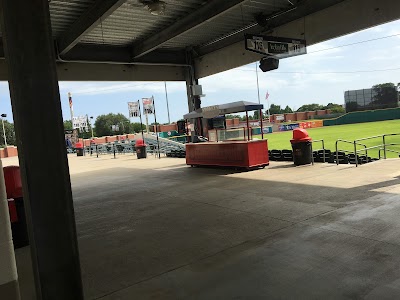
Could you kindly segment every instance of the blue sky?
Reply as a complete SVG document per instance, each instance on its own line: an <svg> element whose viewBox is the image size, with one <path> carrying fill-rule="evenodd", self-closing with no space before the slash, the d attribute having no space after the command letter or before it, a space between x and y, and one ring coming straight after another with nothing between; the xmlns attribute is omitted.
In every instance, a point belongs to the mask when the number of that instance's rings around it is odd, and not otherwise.
<svg viewBox="0 0 400 300"><path fill-rule="evenodd" d="M261 102L265 104L265 95L268 90L270 103L278 104L284 107L288 105L293 109L298 109L302 104L313 103L326 104L330 102L344 104L343 92L347 90L368 88L375 84L387 82L400 83L400 20L351 34L308 47L308 54L281 60L278 70L266 73L258 72ZM151 96L155 97L157 113L157 121L163 123L168 122L164 86L164 82L60 82L60 89L63 113L64 119L70 119L67 92L72 92L74 105L74 114L94 116L110 113L121 113L128 115L127 102ZM202 98L202 105L206 106L242 100L258 102L255 63L204 78L200 80L206 97ZM187 111L186 88L184 82L167 82L171 121L175 121L181 118ZM8 86L6 82L0 82L0 112L8 114L8 119L12 122L12 117ZM383 38L379 40L341 47L345 45L377 38ZM343 73L338 72L380 70L395 69L386 71ZM150 116L150 122L154 121Z"/></svg>

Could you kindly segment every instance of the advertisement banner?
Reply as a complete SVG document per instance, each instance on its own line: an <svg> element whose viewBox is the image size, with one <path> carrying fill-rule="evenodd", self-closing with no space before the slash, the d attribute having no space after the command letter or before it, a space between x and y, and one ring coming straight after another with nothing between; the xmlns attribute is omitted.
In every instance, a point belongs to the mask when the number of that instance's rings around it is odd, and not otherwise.
<svg viewBox="0 0 400 300"><path fill-rule="evenodd" d="M272 127L273 126L269 127L263 127L263 132L264 134L268 133L272 133L273 132Z"/></svg>
<svg viewBox="0 0 400 300"><path fill-rule="evenodd" d="M305 129L312 128L312 122L301 122L300 124L299 122L299 127Z"/></svg>
<svg viewBox="0 0 400 300"><path fill-rule="evenodd" d="M141 116L140 115L139 106L139 102L137 101L135 102L128 102L129 117L132 118Z"/></svg>
<svg viewBox="0 0 400 300"><path fill-rule="evenodd" d="M293 123L295 124L291 124L281 125L277 128L279 128L279 131L290 131L296 128L299 128L299 124L297 123Z"/></svg>
<svg viewBox="0 0 400 300"><path fill-rule="evenodd" d="M323 127L323 120L315 120L309 123L311 123L311 128Z"/></svg>
<svg viewBox="0 0 400 300"><path fill-rule="evenodd" d="M153 98L142 98L143 108L143 110L144 114L148 115L150 114L154 114L154 107Z"/></svg>

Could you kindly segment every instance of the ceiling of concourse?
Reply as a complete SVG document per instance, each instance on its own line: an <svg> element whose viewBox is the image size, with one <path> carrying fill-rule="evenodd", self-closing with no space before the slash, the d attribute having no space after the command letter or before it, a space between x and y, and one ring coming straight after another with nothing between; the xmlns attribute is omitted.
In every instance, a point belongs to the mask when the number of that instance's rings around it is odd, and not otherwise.
<svg viewBox="0 0 400 300"><path fill-rule="evenodd" d="M57 62L64 65L59 71L59 77L63 80L130 80L146 80L152 76L144 72L158 73L153 80L185 80L184 69L188 63L195 66L196 78L200 78L259 60L263 55L244 51L244 34L258 34L303 39L310 45L342 35L395 20L400 18L400 1L382 0L206 0L49 0L49 8ZM6 78L6 73L0 60L0 79ZM0 57L4 55L0 43Z"/></svg>

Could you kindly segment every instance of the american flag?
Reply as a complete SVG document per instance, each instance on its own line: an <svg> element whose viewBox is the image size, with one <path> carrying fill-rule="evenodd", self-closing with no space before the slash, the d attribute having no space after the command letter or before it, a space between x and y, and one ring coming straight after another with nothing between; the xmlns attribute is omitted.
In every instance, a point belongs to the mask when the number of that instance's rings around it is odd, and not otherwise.
<svg viewBox="0 0 400 300"><path fill-rule="evenodd" d="M268 100L269 96L268 90L265 97L266 100Z"/></svg>

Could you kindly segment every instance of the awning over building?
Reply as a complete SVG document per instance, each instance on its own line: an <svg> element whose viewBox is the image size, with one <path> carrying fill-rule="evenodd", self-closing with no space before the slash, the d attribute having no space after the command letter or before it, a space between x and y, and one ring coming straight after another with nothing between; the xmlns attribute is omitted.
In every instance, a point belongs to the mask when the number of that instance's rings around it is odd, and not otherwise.
<svg viewBox="0 0 400 300"><path fill-rule="evenodd" d="M203 117L204 118L212 118L221 115L250 111L259 110L265 107L261 104L245 101L238 101L224 104L205 107L196 110L184 115L184 119L190 119Z"/></svg>

